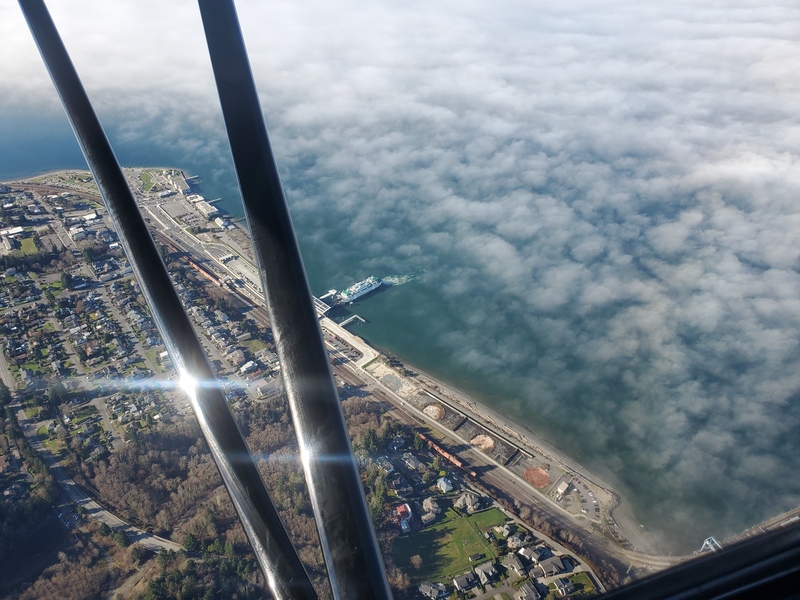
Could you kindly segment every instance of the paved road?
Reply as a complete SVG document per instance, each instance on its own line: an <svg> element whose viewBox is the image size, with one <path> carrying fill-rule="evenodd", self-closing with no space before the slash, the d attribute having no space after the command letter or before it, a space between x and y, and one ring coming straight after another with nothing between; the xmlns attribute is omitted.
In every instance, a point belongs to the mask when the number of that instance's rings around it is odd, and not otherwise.
<svg viewBox="0 0 800 600"><path fill-rule="evenodd" d="M113 528L124 528L131 542L136 543L149 550L156 551L167 549L177 551L182 548L179 544L152 534L131 525L125 521L102 507L94 501L72 480L64 469L59 465L58 461L42 443L37 433L37 425L25 416L24 412L21 408L17 414L19 424L32 447L40 456L63 491L75 504L84 508L89 516L98 521L103 522Z"/></svg>
<svg viewBox="0 0 800 600"><path fill-rule="evenodd" d="M577 522L574 516L546 500L527 483L511 471L490 458L469 448L461 453L472 467L477 467L480 472L479 480L485 486L492 490L495 497L507 496L510 501L519 500L535 508L559 528L573 532L595 556L611 556L626 564L660 570L685 561L688 557L661 556L626 550L588 529L588 522ZM469 443L452 431L442 429L440 425L402 399L363 369L355 367L344 354L329 346L330 355L342 359L337 369L359 378L373 394L377 398L397 407L401 414L412 415L429 426L432 431L436 431L463 447L470 448Z"/></svg>
<svg viewBox="0 0 800 600"><path fill-rule="evenodd" d="M9 369L4 353L0 350L0 377L12 393L17 389L17 387L12 374Z"/></svg>

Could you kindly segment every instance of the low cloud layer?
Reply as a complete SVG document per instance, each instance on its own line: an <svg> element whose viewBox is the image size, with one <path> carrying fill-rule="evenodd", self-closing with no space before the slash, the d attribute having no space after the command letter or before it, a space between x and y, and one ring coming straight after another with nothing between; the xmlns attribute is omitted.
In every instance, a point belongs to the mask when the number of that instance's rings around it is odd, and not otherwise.
<svg viewBox="0 0 800 600"><path fill-rule="evenodd" d="M797 432L800 428L800 243L799 94L800 49L796 40L800 11L794 3L696 8L693 4L583 3L555 7L545 3L382 4L354 2L334 7L326 3L240 5L244 31L301 240L318 273L320 291L360 276L426 270L425 281L403 288L410 337L401 343L406 353L434 353L478 387L495 390L501 408L534 426L632 493L639 518L662 535L666 547L687 550L709 535L722 536L799 503ZM148 143L159 153L209 165L203 178L230 181L229 161L198 14L193 4L132 3L91 17L82 2L60 2L52 9L76 64L119 146ZM0 32L14 58L0 69L0 95L9 108L36 103L57 115L57 101L15 6L0 8Z"/></svg>

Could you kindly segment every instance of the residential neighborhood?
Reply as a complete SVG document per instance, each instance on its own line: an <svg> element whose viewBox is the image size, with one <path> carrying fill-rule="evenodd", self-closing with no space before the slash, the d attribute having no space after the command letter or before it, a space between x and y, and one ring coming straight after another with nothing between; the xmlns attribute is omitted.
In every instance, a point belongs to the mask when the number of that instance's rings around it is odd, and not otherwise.
<svg viewBox="0 0 800 600"><path fill-rule="evenodd" d="M84 494L129 496L111 485L98 492L98 474L108 473L120 453L132 458L138 445L152 444L162 430L179 431L192 410L179 385L180 379L102 205L95 196L72 189L91 183L90 177L67 174L73 187L61 193L35 183L22 190L6 187L0 194L0 240L0 331L3 335L0 378L16 398L14 414L7 413L17 438L0 436L0 481L5 499L22 501L40 491L49 466L65 469L58 482ZM385 418L383 426L351 428L373 521L381 535L388 536L399 588L426 598L520 598L591 597L599 587L593 571L569 549L523 523L479 484L476 474L410 413ZM221 252L217 231L225 231L225 242L236 245L237 227L219 217L213 205L167 190L157 190L157 202L147 207L149 216L182 226L180 235L153 234L176 291L232 407L243 418L278 420L286 427L281 371L268 319L254 316L245 277L224 277L220 271L244 264ZM335 372L341 400L351 402L356 424L392 409L366 382L372 375L353 376L346 368ZM330 322L322 331L335 368L371 355L376 365L385 359ZM455 428L468 431L477 448L490 452L485 431L451 409L443 414ZM70 531L82 526L81 504L73 498L56 502L59 523ZM206 262L174 241L185 231L187 238L215 247L214 261ZM522 456L499 438L492 452L507 461ZM259 443L289 444L290 438L272 431L258 438ZM170 180L175 171L142 172L141 180ZM175 525L151 515L149 523L165 532ZM302 513L302 494L294 510ZM177 544L159 538L154 544ZM42 467L26 468L40 460ZM568 491L559 483L559 495Z"/></svg>

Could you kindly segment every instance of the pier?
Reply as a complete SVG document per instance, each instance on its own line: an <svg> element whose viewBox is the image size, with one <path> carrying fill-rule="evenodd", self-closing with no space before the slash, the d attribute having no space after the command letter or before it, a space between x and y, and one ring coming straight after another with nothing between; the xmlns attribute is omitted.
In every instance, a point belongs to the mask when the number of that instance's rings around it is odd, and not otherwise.
<svg viewBox="0 0 800 600"><path fill-rule="evenodd" d="M350 317L340 324L341 327L344 327L354 321L359 321L362 323L366 323L365 319L355 314Z"/></svg>

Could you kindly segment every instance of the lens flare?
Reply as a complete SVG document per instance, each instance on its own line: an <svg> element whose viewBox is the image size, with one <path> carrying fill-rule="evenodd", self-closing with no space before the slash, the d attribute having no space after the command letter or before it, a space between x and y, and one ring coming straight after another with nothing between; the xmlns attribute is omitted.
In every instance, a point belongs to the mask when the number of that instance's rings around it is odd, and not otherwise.
<svg viewBox="0 0 800 600"><path fill-rule="evenodd" d="M179 380L179 385L181 389L183 389L186 394L191 397L194 397L196 394L198 383L196 379L189 373L185 371L181 373Z"/></svg>

